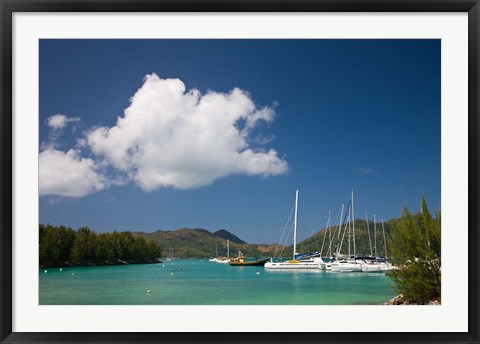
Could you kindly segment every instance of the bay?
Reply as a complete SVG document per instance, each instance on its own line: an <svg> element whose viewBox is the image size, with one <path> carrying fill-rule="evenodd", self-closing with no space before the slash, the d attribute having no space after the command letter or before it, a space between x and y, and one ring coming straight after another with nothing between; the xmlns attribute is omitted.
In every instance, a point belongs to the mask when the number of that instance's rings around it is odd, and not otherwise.
<svg viewBox="0 0 480 344"><path fill-rule="evenodd" d="M374 273L336 273L317 270L289 271L275 271L267 270L262 267L232 267L227 264L221 264L198 259L178 259L157 264L81 267L39 270L39 305L46 305L376 305L382 304L396 295L389 286L390 280L386 275Z"/></svg>

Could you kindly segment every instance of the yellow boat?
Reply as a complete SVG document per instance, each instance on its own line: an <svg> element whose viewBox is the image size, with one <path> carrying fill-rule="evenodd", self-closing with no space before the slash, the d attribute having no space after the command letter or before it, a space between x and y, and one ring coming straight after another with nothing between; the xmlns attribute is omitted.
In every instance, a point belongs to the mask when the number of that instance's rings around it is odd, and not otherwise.
<svg viewBox="0 0 480 344"><path fill-rule="evenodd" d="M245 258L241 252L239 252L239 256L236 258L231 258L229 262L230 266L264 266L265 264L268 260L268 258L264 259L256 258L249 259Z"/></svg>

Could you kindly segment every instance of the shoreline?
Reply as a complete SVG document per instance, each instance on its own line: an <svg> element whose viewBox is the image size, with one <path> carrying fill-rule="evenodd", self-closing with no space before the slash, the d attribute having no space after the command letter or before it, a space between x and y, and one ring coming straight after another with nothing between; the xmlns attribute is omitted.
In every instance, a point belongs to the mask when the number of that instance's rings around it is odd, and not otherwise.
<svg viewBox="0 0 480 344"><path fill-rule="evenodd" d="M119 259L115 261L93 262L72 263L67 261L67 262L58 263L44 264L40 264L39 269L57 268L80 267L105 266L131 265L142 264L158 264L163 262L159 259L151 260L139 261L127 260L127 261Z"/></svg>
<svg viewBox="0 0 480 344"><path fill-rule="evenodd" d="M429 300L428 303L410 303L409 301L405 300L402 294L401 294L392 298L388 301L383 303L383 305L401 305L399 306L406 305L441 305L441 298L432 300Z"/></svg>

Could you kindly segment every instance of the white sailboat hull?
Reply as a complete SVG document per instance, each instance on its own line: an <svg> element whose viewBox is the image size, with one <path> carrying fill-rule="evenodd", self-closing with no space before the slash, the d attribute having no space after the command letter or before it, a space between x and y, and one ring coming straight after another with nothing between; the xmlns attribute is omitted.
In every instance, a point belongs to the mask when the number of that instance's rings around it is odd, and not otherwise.
<svg viewBox="0 0 480 344"><path fill-rule="evenodd" d="M222 264L228 264L230 263L230 259L226 258L228 259L217 259L216 262Z"/></svg>
<svg viewBox="0 0 480 344"><path fill-rule="evenodd" d="M325 265L320 258L315 258L311 260L291 260L287 261L275 262L269 261L263 266L267 269L290 269L288 270L295 269L324 269Z"/></svg>
<svg viewBox="0 0 480 344"><path fill-rule="evenodd" d="M230 263L230 259L228 258L212 258L214 259L209 259L210 262L214 262L223 264L227 264Z"/></svg>
<svg viewBox="0 0 480 344"><path fill-rule="evenodd" d="M366 264L362 265L362 271L365 272L378 272L382 273L386 271L388 271L394 269L394 267L392 264L388 263L381 263L377 264L373 263L375 264Z"/></svg>
<svg viewBox="0 0 480 344"><path fill-rule="evenodd" d="M383 273L384 271L382 268L382 266L378 264L363 264L362 267L362 272L373 273Z"/></svg>
<svg viewBox="0 0 480 344"><path fill-rule="evenodd" d="M335 262L331 264L331 271L334 272L362 272L362 264L354 262Z"/></svg>

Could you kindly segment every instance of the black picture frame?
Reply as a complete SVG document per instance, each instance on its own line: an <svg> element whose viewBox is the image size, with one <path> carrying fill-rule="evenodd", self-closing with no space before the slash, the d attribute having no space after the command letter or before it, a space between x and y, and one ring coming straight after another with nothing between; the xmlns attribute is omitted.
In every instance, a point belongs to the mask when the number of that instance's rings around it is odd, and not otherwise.
<svg viewBox="0 0 480 344"><path fill-rule="evenodd" d="M478 0L420 0L240 0L104 0L100 1L84 0L69 1L65 0L0 0L0 20L1 26L0 53L0 93L1 115L0 136L1 140L0 159L1 170L0 187L0 215L1 219L0 238L0 337L1 343L168 343L226 342L247 343L327 343L385 342L426 343L479 343L479 246L479 168L479 100L479 24L480 6ZM193 12L464 12L468 13L468 155L469 162L468 181L469 194L468 199L468 259L468 332L462 333L304 333L231 333L227 335L220 333L82 333L26 333L12 332L12 196L12 157L12 17L15 12L187 12Z"/></svg>

